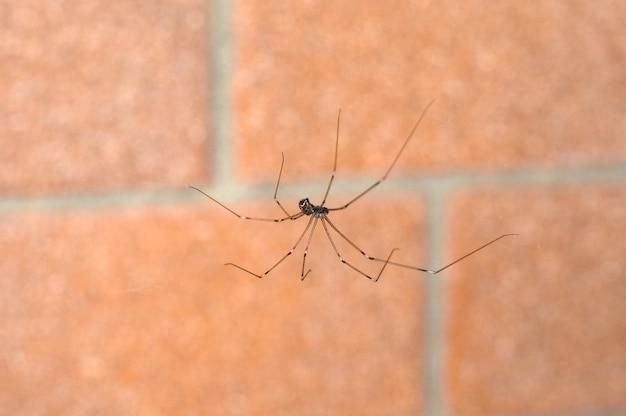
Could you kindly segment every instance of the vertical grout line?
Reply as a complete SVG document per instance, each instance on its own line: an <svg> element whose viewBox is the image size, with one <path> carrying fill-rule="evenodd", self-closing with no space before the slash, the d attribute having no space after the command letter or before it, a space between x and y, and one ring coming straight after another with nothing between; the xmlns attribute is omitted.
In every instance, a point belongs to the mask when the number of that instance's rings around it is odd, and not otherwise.
<svg viewBox="0 0 626 416"><path fill-rule="evenodd" d="M208 32L210 49L207 56L210 61L211 117L211 127L213 134L213 144L210 148L208 157L213 163L213 176L211 182L214 187L227 189L230 184L233 169L232 162L232 148L231 144L232 128L231 99L230 95L231 71L231 7L229 0L206 0L210 18Z"/></svg>
<svg viewBox="0 0 626 416"><path fill-rule="evenodd" d="M443 321L443 307L442 303L443 281L443 275L426 275L425 280L424 303L425 341L425 352L424 356L425 364L424 380L425 414L431 416L444 416L446 412L443 390ZM427 247L430 266L436 268L442 264L442 249L445 243L444 238L445 222L443 213L446 191L435 187L430 187L426 192L427 212Z"/></svg>

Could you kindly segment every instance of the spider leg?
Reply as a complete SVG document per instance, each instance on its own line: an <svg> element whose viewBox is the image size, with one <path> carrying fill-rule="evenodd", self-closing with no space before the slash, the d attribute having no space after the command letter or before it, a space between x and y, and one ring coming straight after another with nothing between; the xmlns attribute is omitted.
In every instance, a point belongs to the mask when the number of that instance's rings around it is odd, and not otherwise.
<svg viewBox="0 0 626 416"><path fill-rule="evenodd" d="M254 217L244 216L239 214L201 190L193 186L189 186L189 188L193 189L201 193L206 197L219 205L234 215L241 219L246 220L264 221L273 222L281 222L287 220L296 220L304 215L301 211L300 213L281 218L268 218Z"/></svg>
<svg viewBox="0 0 626 416"><path fill-rule="evenodd" d="M277 197L277 194L281 178L284 164L284 153L281 152L281 158L282 156L280 169L277 181L273 198L276 203L280 208L290 219L295 220L295 215L291 215L283 206Z"/></svg>
<svg viewBox="0 0 626 416"><path fill-rule="evenodd" d="M316 226L319 219L319 217L315 217L315 220L312 227L307 243L305 247L303 257L301 275L301 281L305 279L307 275L311 272L311 268L305 273L304 273L306 258L308 251L309 246L311 242L314 232ZM313 219L314 217L310 218Z"/></svg>
<svg viewBox="0 0 626 416"><path fill-rule="evenodd" d="M366 253L339 230L327 217L326 222L345 240L369 260L384 262L396 266L420 271L432 274L437 274L470 256L503 238L509 236L519 235L517 234L504 234L486 243L440 268L436 269L427 269L395 262L371 256Z"/></svg>
<svg viewBox="0 0 626 416"><path fill-rule="evenodd" d="M508 236L516 236L520 234L508 233L510 234L504 234L486 243L464 255L447 264L446 265L435 270L423 269L408 265L397 263L390 263L396 266L411 269L422 271L432 274L437 274L481 250L501 239ZM371 260L380 261L385 261L378 258L370 258Z"/></svg>
<svg viewBox="0 0 626 416"><path fill-rule="evenodd" d="M397 162L400 156L417 129L425 115L428 110L434 102L433 100L429 102L422 112L416 123L414 125L404 142L391 164L383 176L373 184L367 188L351 200L345 204L339 207L333 208L328 208L330 211L343 210L362 197L381 183L385 180ZM329 186L330 189L330 183Z"/></svg>
<svg viewBox="0 0 626 416"><path fill-rule="evenodd" d="M336 232L347 242L353 247L361 254L369 260L384 261L384 259L380 259L369 255L359 247L344 234L326 217L326 221L333 229ZM425 272L432 272L427 269L410 266L405 266L406 267L414 268L414 269ZM403 266L399 263L388 261L388 263L394 265L399 266Z"/></svg>
<svg viewBox="0 0 626 416"><path fill-rule="evenodd" d="M326 225L327 217L323 217L322 220L322 224L326 234L334 250L338 257L341 262L362 275L375 282L377 282L381 276L387 265L392 263L388 262L393 254L399 248L395 248L391 250L385 262L380 270L378 274L375 278L367 274L354 266L342 257L335 244L330 234Z"/></svg>
<svg viewBox="0 0 626 416"><path fill-rule="evenodd" d="M273 265L267 270L262 274L258 274L251 271L243 267L233 263L226 263L225 265L229 266L233 266L258 278L263 278L273 270L289 256L292 254L310 227L313 219L312 216L306 227L293 246L290 250Z"/></svg>
<svg viewBox="0 0 626 416"><path fill-rule="evenodd" d="M334 180L337 166L338 145L339 137L340 118L341 114L341 109L339 109L337 120L336 137L335 149L334 162L333 168L329 182L325 193L322 201L320 205L323 207L325 203L330 190Z"/></svg>

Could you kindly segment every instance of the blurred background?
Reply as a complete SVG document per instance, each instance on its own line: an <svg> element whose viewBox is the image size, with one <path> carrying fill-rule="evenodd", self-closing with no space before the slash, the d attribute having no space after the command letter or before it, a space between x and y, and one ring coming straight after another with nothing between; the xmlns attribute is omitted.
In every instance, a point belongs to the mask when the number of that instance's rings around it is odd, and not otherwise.
<svg viewBox="0 0 626 416"><path fill-rule="evenodd" d="M104 1L0 0L0 415L520 415L626 415L626 7L620 1L346 1L124 0ZM270 223L243 221L186 186L196 185L244 215L277 217L283 214L272 200L283 151L285 162L278 198L292 214L304 196L319 204L332 167L337 113L342 108L337 178L327 205L343 205L383 175L424 107L436 100L386 182L345 210L331 213L335 224L366 252L383 258L395 246L394 260L423 267L438 267L503 233L517 233L434 277L391 266L375 284L339 262L321 228L317 229L307 255L308 278L299 281L304 243L263 281L222 264L233 261L260 274L287 252L305 228L305 220ZM338 249L360 269L376 274L380 267L337 238Z"/></svg>

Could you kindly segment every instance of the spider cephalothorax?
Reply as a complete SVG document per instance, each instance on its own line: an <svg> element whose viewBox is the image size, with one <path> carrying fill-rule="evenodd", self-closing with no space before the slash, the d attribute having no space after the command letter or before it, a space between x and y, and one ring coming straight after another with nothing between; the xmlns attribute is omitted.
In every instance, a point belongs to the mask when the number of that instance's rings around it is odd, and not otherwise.
<svg viewBox="0 0 626 416"><path fill-rule="evenodd" d="M277 194L284 163L284 155L283 155L274 193L274 201L286 216L277 218L253 217L241 215L196 187L191 187L239 218L243 220L264 221L277 223L289 220L297 220L305 216L310 217L306 227L292 247L277 261L262 274L258 274L234 263L226 263L258 278L262 278L267 275L292 254L307 232L309 232L304 252L300 279L304 280L311 270L309 268L305 273L305 264L309 246L316 228L317 222L321 223L322 227L340 262L356 272L373 281L378 281L387 265L391 265L433 274L437 274L500 239L513 234L505 234L488 242L459 258L438 269L428 269L389 260L397 249L390 250L386 258L369 255L352 241L341 231L337 227L329 217L330 212L346 209L384 181L394 166L432 103L432 101L425 108L390 165L384 175L373 184L341 206L327 208L325 204L335 177L337 165L337 157L338 149L340 112L338 116L333 169L323 198L320 205L313 205L307 197L299 201L298 206L300 212L292 215L284 207L277 198ZM360 253L365 259L384 263L376 277L365 272L343 257L330 233L341 238Z"/></svg>
<svg viewBox="0 0 626 416"><path fill-rule="evenodd" d="M318 217L329 213L328 208L322 206L318 206L314 205L310 202L308 198L304 198L299 202L298 206L300 210L304 215Z"/></svg>

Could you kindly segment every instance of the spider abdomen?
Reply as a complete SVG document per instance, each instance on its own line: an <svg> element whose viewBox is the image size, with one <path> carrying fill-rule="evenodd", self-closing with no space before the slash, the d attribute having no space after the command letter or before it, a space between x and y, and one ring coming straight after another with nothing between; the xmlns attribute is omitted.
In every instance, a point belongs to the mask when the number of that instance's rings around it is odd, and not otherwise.
<svg viewBox="0 0 626 416"><path fill-rule="evenodd" d="M299 202L298 207L302 213L308 216L314 216L319 217L328 214L329 211L327 207L314 205L310 202L308 198L304 198Z"/></svg>

